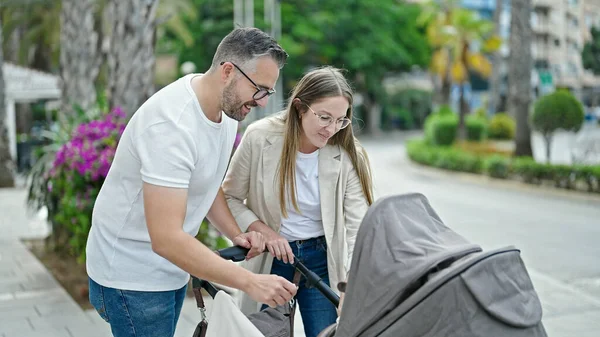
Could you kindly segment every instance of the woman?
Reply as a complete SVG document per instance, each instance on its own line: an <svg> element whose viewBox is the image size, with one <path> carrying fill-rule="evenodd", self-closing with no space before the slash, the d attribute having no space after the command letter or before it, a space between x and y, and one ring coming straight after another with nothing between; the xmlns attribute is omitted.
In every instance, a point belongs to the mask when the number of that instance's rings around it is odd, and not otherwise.
<svg viewBox="0 0 600 337"><path fill-rule="evenodd" d="M331 67L324 67L310 72L301 79L293 91L287 109L280 114L257 121L248 127L233 157L223 185L228 204L241 229L259 231L264 235L269 253L244 262L245 267L255 272L277 274L291 281L294 275L293 261L298 258L335 290L337 283L346 279L360 222L373 200L371 174L367 155L354 137L351 126L353 97L351 88L340 71ZM334 323L337 317L336 309L316 288L307 288L302 278L296 297L307 337L313 337L326 327ZM262 306L243 294L241 308L247 314L258 311Z"/></svg>

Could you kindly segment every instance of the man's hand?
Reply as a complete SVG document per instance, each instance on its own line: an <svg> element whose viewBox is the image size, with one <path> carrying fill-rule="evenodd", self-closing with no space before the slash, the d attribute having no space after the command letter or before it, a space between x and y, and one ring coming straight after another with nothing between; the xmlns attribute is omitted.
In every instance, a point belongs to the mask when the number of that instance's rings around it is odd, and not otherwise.
<svg viewBox="0 0 600 337"><path fill-rule="evenodd" d="M259 255L263 253L265 249L265 241L263 236L261 233L254 231L245 233L241 233L232 239L233 244L239 246L246 248L250 250L246 256L246 260L248 260Z"/></svg>
<svg viewBox="0 0 600 337"><path fill-rule="evenodd" d="M282 305L290 301L297 292L297 287L292 283L288 281L284 278L276 275L264 274L252 274L253 276L248 284L248 288L244 290L252 299L260 303L268 304L271 307L275 307L278 305Z"/></svg>

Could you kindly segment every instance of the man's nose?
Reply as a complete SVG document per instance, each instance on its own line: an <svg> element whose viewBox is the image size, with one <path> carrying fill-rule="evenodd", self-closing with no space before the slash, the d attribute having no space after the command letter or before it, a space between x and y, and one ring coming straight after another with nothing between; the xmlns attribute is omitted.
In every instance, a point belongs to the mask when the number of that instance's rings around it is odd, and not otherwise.
<svg viewBox="0 0 600 337"><path fill-rule="evenodd" d="M266 96L258 100L255 100L255 101L260 107L264 107L266 106L268 102L269 96Z"/></svg>

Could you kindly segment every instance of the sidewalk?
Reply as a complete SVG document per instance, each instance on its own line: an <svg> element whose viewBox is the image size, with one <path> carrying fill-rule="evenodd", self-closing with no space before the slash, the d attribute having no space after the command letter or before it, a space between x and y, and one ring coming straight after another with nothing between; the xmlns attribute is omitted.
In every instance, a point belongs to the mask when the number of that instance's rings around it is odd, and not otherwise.
<svg viewBox="0 0 600 337"><path fill-rule="evenodd" d="M25 190L0 190L0 337L111 337L109 326L92 310L82 310L61 286L27 248L21 243L20 238L43 238L47 233L44 222L24 215L23 203L25 198ZM529 268L530 274L543 305L544 313L544 323L550 337L588 337L597 336L600 329L600 298L584 293L571 285L563 283ZM176 334L177 337L191 337L200 317L193 298L186 298ZM296 337L304 336L300 314L296 318ZM210 311L210 297L207 306Z"/></svg>
<svg viewBox="0 0 600 337"><path fill-rule="evenodd" d="M43 265L27 248L20 240L26 238L32 239L45 237L49 232L46 223L35 216L26 216L24 205L27 191L20 189L0 189L0 337L112 337L109 326L94 310L83 310L60 285ZM201 317L193 298L186 298L176 332L176 337L191 337ZM304 337L300 315L296 319L295 336ZM209 312L211 307L211 296L204 296Z"/></svg>

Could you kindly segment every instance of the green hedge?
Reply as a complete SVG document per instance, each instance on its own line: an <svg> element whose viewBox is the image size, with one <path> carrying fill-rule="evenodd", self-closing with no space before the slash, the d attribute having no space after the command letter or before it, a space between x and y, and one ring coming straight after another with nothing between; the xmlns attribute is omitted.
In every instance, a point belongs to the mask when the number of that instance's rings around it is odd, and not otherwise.
<svg viewBox="0 0 600 337"><path fill-rule="evenodd" d="M491 119L489 123L489 128L488 133L490 139L507 140L513 140L515 135L516 125L515 120L506 113L496 113Z"/></svg>
<svg viewBox="0 0 600 337"><path fill-rule="evenodd" d="M453 111L447 106L441 106L437 111L426 118L424 127L425 131L425 137L429 144L440 146L445 146L452 145L456 139L458 130L459 118L458 114ZM472 141L481 142L487 139L488 122L485 117L475 114L470 114L465 117L465 123L467 135L467 140Z"/></svg>
<svg viewBox="0 0 600 337"><path fill-rule="evenodd" d="M465 120L467 135L467 140L480 142L485 140L487 137L487 131L488 125L487 120L479 116L475 115L467 115Z"/></svg>
<svg viewBox="0 0 600 337"><path fill-rule="evenodd" d="M481 173L495 178L520 180L527 183L538 184L549 182L553 183L556 187L570 189L584 189L590 192L600 193L600 166L578 166L556 165L535 162L531 157L512 158L496 154L492 155L478 155L449 146L431 146L425 140L418 140L412 140L407 143L407 152L410 159L421 164L454 171L476 173Z"/></svg>

